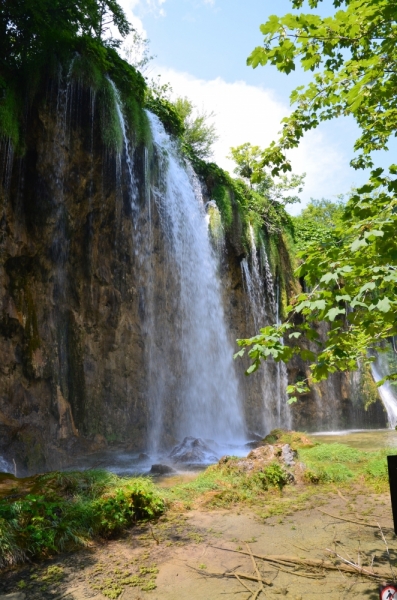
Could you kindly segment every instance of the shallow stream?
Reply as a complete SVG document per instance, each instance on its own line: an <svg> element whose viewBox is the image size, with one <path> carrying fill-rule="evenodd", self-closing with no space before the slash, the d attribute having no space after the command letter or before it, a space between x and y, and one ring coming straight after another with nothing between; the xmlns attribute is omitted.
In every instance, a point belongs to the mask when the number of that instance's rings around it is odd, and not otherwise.
<svg viewBox="0 0 397 600"><path fill-rule="evenodd" d="M361 450L374 451L389 447L397 447L397 431L393 429L378 429L376 430L350 430L330 432L320 432L309 435L315 439L315 440L324 443L341 443L346 444Z"/></svg>

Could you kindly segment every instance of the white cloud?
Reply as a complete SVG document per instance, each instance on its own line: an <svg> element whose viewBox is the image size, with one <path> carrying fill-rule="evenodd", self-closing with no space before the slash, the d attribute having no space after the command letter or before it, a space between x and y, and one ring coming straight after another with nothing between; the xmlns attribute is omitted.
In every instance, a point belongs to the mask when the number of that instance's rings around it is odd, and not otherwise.
<svg viewBox="0 0 397 600"><path fill-rule="evenodd" d="M164 68L156 68L162 77L162 81L171 83L175 95L187 96L198 108L215 113L214 120L220 140L214 146L214 161L229 172L233 171L234 165L227 157L230 147L249 142L264 148L273 140L277 139L281 127L280 122L290 111L289 106L279 100L271 90L250 85L241 80L230 84L219 78L212 80L200 80L188 74ZM293 213L299 212L301 206L312 197L331 197L350 189L350 172L347 166L348 158L335 139L331 139L328 134L320 129L307 134L298 148L291 152L290 156L294 172L299 174L306 172L306 182L301 205L290 207Z"/></svg>
<svg viewBox="0 0 397 600"><path fill-rule="evenodd" d="M135 14L134 10L141 4L141 0L118 0L118 2L123 9L129 22L131 23L135 30L139 33L144 37L146 37L146 32L143 25L142 20ZM128 43L128 39L129 35L127 38L127 45Z"/></svg>

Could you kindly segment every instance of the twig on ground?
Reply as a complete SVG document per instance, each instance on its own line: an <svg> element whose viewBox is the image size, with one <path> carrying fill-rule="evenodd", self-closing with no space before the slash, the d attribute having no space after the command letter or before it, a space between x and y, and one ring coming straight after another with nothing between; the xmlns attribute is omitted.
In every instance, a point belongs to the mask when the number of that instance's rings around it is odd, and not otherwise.
<svg viewBox="0 0 397 600"><path fill-rule="evenodd" d="M331 514L319 508L317 508L317 510L333 518L347 522L370 527L378 528L378 524L373 524L362 521L359 521L346 518Z"/></svg>
<svg viewBox="0 0 397 600"><path fill-rule="evenodd" d="M254 591L246 585L236 573L234 573L235 576L242 586L245 587L252 595L254 592Z"/></svg>
<svg viewBox="0 0 397 600"><path fill-rule="evenodd" d="M204 576L221 577L233 577L238 576L242 579L245 579L256 582L261 582L271 587L272 583L262 577L258 578L257 576L246 573L233 571L219 572L210 571L206 571L199 569L187 564L188 567Z"/></svg>
<svg viewBox="0 0 397 600"><path fill-rule="evenodd" d="M254 595L254 596L253 600L257 600L256 599L259 595L261 591L264 591L263 584L261 580L261 576L258 569L257 565L251 550L248 544L246 542L245 546L246 545L248 551L256 573L258 578L258 581L260 581L260 584L258 589Z"/></svg>
<svg viewBox="0 0 397 600"><path fill-rule="evenodd" d="M339 489L337 489L337 493L340 497L340 498L346 502L348 502L348 498L347 500L342 494Z"/></svg>
<svg viewBox="0 0 397 600"><path fill-rule="evenodd" d="M334 551L330 549L326 548L326 551L335 556L340 560L355 569L358 573L366 575L373 577L378 575L373 572L368 571L359 565L353 562L346 559Z"/></svg>
<svg viewBox="0 0 397 600"><path fill-rule="evenodd" d="M309 552L309 550L301 546L294 544L290 544L293 546L297 548L306 552Z"/></svg>
<svg viewBox="0 0 397 600"><path fill-rule="evenodd" d="M151 524L149 522L149 526L150 528L151 534L153 538L156 542L157 545L159 545L159 540L155 535Z"/></svg>
<svg viewBox="0 0 397 600"><path fill-rule="evenodd" d="M277 555L263 555L253 554L254 557L271 563L280 564L285 566L300 565L323 569L343 571L346 573L358 573L371 578L380 579L389 577L390 574L384 570L379 570L376 572L371 573L371 572L359 567L352 562L351 563L346 559L337 555L334 551L327 549L332 555L338 557L344 564L337 565L324 559L302 559L298 557ZM250 555L248 553L242 550L235 550L214 546L212 547L226 551L247 555Z"/></svg>
<svg viewBox="0 0 397 600"><path fill-rule="evenodd" d="M391 572L393 579L395 579L395 574L393 568L389 551L388 545L387 543L381 527L378 522L379 531L380 529L381 536L386 548L389 563Z"/></svg>
<svg viewBox="0 0 397 600"><path fill-rule="evenodd" d="M286 569L280 566L281 565L276 565L278 566L274 567L281 571L292 575L306 578L317 579L323 579L326 575L322 575L313 573L294 571L290 569Z"/></svg>

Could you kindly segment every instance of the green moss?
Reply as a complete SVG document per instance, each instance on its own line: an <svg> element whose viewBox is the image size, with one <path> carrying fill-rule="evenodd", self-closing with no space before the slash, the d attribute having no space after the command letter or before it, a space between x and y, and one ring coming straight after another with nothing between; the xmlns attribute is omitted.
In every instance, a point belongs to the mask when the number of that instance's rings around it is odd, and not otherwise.
<svg viewBox="0 0 397 600"><path fill-rule="evenodd" d="M216 203L221 215L222 221L226 230L229 229L232 223L233 217L232 203L231 202L230 191L225 185L219 184L214 187L211 194Z"/></svg>
<svg viewBox="0 0 397 600"><path fill-rule="evenodd" d="M98 94L98 101L100 113L100 124L103 144L114 151L121 152L123 147L123 134L120 120L117 109L117 104L116 93L109 80L104 79Z"/></svg>
<svg viewBox="0 0 397 600"><path fill-rule="evenodd" d="M12 87L8 86L4 79L0 77L0 139L5 138L10 140L14 149L18 149L20 138L20 134L21 102Z"/></svg>
<svg viewBox="0 0 397 600"><path fill-rule="evenodd" d="M301 448L309 448L313 447L318 444L316 444L303 433L301 432L282 430L284 429L274 429L264 438L263 443L266 444L289 444L293 450L297 450Z"/></svg>

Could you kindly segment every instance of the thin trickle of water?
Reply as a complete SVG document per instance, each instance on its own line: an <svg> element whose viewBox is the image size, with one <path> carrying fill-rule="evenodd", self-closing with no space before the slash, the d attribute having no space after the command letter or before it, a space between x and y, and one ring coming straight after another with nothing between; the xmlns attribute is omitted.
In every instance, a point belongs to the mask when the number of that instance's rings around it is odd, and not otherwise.
<svg viewBox="0 0 397 600"><path fill-rule="evenodd" d="M171 334L178 337L179 357L180 364L175 365L175 356L167 356L155 349L152 355L152 373L157 373L156 390L157 401L152 400L152 439L159 439L163 433L164 413L164 401L173 393L172 403L176 414L174 435L180 439L186 436L209 438L225 442L238 442L244 439L245 430L236 374L232 358L233 350L227 335L221 299L221 292L216 270L216 261L211 248L205 216L204 202L198 193L199 186L192 171L180 159L176 149L157 116L148 113L158 164L158 175L152 187L152 193L160 219L173 276L177 285L173 291L175 304ZM160 332L150 331L148 337L148 342L156 345Z"/></svg>
<svg viewBox="0 0 397 600"><path fill-rule="evenodd" d="M389 428L395 428L397 424L397 396L389 382L386 382L378 388L378 391L387 413ZM378 356L376 362L372 363L371 368L375 382L379 381L388 374L388 370L381 356Z"/></svg>
<svg viewBox="0 0 397 600"><path fill-rule="evenodd" d="M279 323L279 286L276 284L276 291L265 247L262 243L260 250L260 262L258 258L258 252L255 241L254 229L250 225L251 257L250 265L245 257L241 262L241 266L244 284L248 297L250 311L254 325L256 331L273 322ZM276 427L290 428L292 420L290 408L287 402L286 388L288 384L287 370L285 364L281 362L266 361L262 365L258 375L261 379L262 401L263 410L262 415L263 429L266 433ZM266 305L266 295L269 300L270 307Z"/></svg>
<svg viewBox="0 0 397 600"><path fill-rule="evenodd" d="M14 469L12 467L10 463L0 455L0 472L7 473L12 473Z"/></svg>
<svg viewBox="0 0 397 600"><path fill-rule="evenodd" d="M135 215L137 212L136 184L135 180L131 146L128 134L127 127L122 108L122 105L119 92L113 81L110 78L109 81L113 89L114 93L116 109L123 137L123 150L128 172L128 179L127 183L128 187L128 192L131 208ZM117 157L121 166L121 156Z"/></svg>

